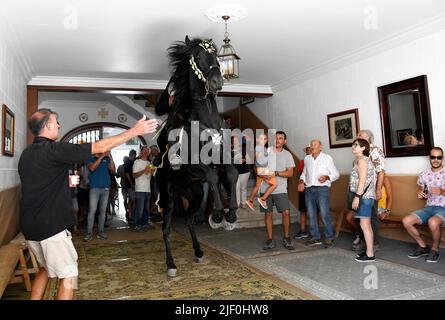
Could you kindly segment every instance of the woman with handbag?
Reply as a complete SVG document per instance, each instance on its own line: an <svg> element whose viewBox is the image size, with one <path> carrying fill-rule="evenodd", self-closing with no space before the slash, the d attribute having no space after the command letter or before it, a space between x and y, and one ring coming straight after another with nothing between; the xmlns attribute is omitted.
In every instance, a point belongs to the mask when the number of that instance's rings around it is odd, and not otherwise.
<svg viewBox="0 0 445 320"><path fill-rule="evenodd" d="M375 257L373 245L373 233L371 225L371 218L372 210L376 197L375 193L376 179L376 173L374 165L369 157L370 147L369 143L363 139L354 139L352 146L352 154L356 157L353 168L350 175L349 186L350 193L354 193L351 206L354 211L355 217L356 219L360 219L360 226L363 231L366 245L366 250L356 256L355 260L359 262L370 262L375 261Z"/></svg>

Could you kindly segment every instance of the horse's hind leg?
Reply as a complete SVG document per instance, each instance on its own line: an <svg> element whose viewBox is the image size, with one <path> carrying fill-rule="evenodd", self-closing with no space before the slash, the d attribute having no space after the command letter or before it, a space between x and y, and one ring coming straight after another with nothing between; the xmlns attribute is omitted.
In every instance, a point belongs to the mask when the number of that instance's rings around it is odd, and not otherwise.
<svg viewBox="0 0 445 320"><path fill-rule="evenodd" d="M170 238L171 226L171 219L173 210L174 202L174 194L169 191L169 195L168 206L164 208L163 219L163 224L162 229L163 233L163 237L165 245L166 253L167 275L171 277L175 277L177 269L172 255Z"/></svg>

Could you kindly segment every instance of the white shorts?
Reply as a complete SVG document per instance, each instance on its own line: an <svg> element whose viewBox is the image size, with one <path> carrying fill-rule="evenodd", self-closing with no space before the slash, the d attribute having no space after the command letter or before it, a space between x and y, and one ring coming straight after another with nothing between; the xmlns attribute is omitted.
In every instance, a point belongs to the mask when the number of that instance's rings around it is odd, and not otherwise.
<svg viewBox="0 0 445 320"><path fill-rule="evenodd" d="M71 233L67 230L65 230L51 237L41 241L27 241L28 247L34 254L40 266L47 270L48 277L61 279L66 278L75 278L72 288L77 289L78 266L77 262L78 256L72 241Z"/></svg>

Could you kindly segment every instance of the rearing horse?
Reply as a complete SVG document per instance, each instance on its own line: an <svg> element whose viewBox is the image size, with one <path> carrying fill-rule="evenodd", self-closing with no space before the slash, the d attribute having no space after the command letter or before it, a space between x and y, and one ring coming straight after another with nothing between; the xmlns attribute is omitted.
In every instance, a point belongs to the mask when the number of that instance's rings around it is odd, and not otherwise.
<svg viewBox="0 0 445 320"><path fill-rule="evenodd" d="M188 207L186 211L187 223L192 239L197 261L201 261L203 255L193 227L193 214L197 212L203 197L202 182L208 182L213 198L213 209L208 223L214 228L222 226L232 230L237 219L236 182L239 176L233 164L222 164L223 153L231 150L223 150L223 140L222 129L226 128L224 122L218 112L215 98L218 91L222 89L223 80L215 48L211 40L193 39L186 37L185 42L177 42L168 49L170 61L173 71L172 76L157 105L155 110L158 115L168 113L168 117L158 139L162 157L160 159L156 176L160 191L160 206L164 209L163 218L163 235L166 248L166 260L169 276L176 276L176 268L171 252L170 237L171 217L175 207L183 203L177 200L178 196L188 200ZM219 191L219 179L217 174L222 171L228 181L230 200L229 211L225 212ZM212 152L217 151L216 156L221 155L216 161L203 161L200 156L204 146L210 145ZM208 133L212 140L206 141L192 141L200 138L203 132ZM182 151L179 158L178 153L171 151L176 147L180 152L185 149L193 151L184 155ZM194 143L200 146L197 153L189 148ZM194 136L193 128L198 129L199 137ZM175 139L171 139L172 133L176 133Z"/></svg>

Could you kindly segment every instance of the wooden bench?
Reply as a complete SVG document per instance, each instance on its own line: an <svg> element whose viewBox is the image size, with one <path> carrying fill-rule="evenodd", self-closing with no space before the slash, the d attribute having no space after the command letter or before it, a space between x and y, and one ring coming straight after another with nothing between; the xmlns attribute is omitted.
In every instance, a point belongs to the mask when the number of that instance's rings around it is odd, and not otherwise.
<svg viewBox="0 0 445 320"><path fill-rule="evenodd" d="M11 280L14 276L14 272L16 267L19 260L19 251L16 245L8 244L0 247L0 297L2 296L5 289Z"/></svg>
<svg viewBox="0 0 445 320"><path fill-rule="evenodd" d="M391 181L393 194L393 201L390 215L385 220L381 221L380 226L382 228L403 228L402 221L404 217L419 209L423 208L425 205L425 201L417 199L417 176L402 176L388 175ZM335 237L338 237L343 225L345 216L348 211L345 207L346 194L344 190L343 195L339 196L337 194L337 198L343 197L343 206L341 210L339 204L333 211L338 213L337 218L332 221L336 221L335 230ZM419 226L419 233L430 236L430 232L427 226ZM442 235L442 241L445 241L445 232Z"/></svg>
<svg viewBox="0 0 445 320"><path fill-rule="evenodd" d="M0 247L0 297L1 297L8 284L15 283L24 283L27 291L31 291L31 285L30 274L37 273L39 269L36 259L31 250L27 249L26 241L22 233L20 233L8 244ZM29 269L28 264L29 259L32 266Z"/></svg>

